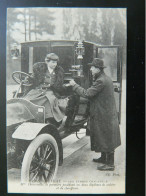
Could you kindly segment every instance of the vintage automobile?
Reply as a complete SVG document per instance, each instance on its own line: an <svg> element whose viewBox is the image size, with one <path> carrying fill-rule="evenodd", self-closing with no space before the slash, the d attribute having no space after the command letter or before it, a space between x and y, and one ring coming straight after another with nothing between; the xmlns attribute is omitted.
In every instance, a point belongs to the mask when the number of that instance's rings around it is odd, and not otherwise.
<svg viewBox="0 0 146 196"><path fill-rule="evenodd" d="M13 168L17 168L21 169L21 183L40 184L47 183L54 178L57 172L58 166L63 164L63 153L62 140L73 132L77 132L82 128L86 128L85 125L88 119L88 109L89 107L88 100L80 98L79 104L73 115L72 113L70 128L70 132L66 132L58 127L61 125L54 121L49 121L45 117L45 107L33 104L33 103L23 98L24 88L26 86L31 86L31 83L25 80L26 76L29 78L32 71L33 64L36 62L43 62L47 53L54 52L59 56L59 63L65 71L65 76L64 83L67 83L72 77L83 87L87 89L91 82L90 69L89 71L88 63L92 61L94 57L98 57L103 58L104 62L107 67L105 71L113 80L117 107L120 122L122 73L122 46L102 46L97 44L84 41L84 42L61 40L54 40L52 41L42 41L26 42L21 44L21 71L17 71L12 74L13 79L19 84L19 88L14 94L13 98L7 101L7 165L8 169ZM86 134L89 134L90 130L88 130Z"/></svg>

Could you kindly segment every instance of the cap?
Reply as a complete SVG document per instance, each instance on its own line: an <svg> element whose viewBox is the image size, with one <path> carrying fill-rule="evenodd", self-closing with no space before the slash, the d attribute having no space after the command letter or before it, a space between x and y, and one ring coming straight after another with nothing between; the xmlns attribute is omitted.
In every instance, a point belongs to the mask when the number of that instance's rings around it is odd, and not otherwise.
<svg viewBox="0 0 146 196"><path fill-rule="evenodd" d="M59 57L54 53L50 53L46 55L45 60L50 60L59 61Z"/></svg>

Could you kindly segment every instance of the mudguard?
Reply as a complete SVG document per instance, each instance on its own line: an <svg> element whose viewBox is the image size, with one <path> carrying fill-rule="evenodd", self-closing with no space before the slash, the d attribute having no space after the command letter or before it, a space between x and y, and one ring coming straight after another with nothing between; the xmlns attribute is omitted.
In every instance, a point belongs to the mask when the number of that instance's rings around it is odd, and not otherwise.
<svg viewBox="0 0 146 196"><path fill-rule="evenodd" d="M58 145L59 153L59 166L62 165L63 161L63 152L62 141L58 131L54 125L50 124L40 123L26 122L22 124L15 130L15 131L12 136L12 138L23 140L27 140L30 141L37 137L37 135L45 133L52 135L55 139Z"/></svg>
<svg viewBox="0 0 146 196"><path fill-rule="evenodd" d="M46 125L47 127L47 124L41 123L25 122L26 123L22 123L15 131L12 136L12 138L26 140L33 140Z"/></svg>

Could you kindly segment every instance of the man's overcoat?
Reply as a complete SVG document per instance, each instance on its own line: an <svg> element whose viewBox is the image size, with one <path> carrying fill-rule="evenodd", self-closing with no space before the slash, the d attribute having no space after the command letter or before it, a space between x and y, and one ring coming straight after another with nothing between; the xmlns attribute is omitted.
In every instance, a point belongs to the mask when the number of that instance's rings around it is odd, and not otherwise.
<svg viewBox="0 0 146 196"><path fill-rule="evenodd" d="M73 90L78 94L83 97L88 98L90 101L90 123L91 143L91 150L93 150L96 152L108 152L112 151L121 144L120 135L119 125L116 107L114 96L114 89L112 80L103 72L100 72L93 82L92 86L86 90L81 87L77 84L73 87Z"/></svg>

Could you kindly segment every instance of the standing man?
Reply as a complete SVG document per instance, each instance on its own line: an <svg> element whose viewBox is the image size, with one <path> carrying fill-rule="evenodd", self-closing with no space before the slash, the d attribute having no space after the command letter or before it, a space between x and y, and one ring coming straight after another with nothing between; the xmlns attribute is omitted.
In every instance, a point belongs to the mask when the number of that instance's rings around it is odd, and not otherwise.
<svg viewBox="0 0 146 196"><path fill-rule="evenodd" d="M90 68L92 75L93 79L93 83L90 88L86 90L77 84L76 84L74 80L70 80L70 84L75 92L79 95L83 97L88 98L90 102L90 122L91 144L91 150L93 150L96 152L101 152L101 157L98 159L93 159L94 162L100 163L104 164L102 166L98 166L97 169L103 171L112 171L115 169L114 162L114 151L117 147L121 145L121 143L119 125L115 102L114 95L114 89L112 80L104 73L104 64L102 59L96 58L95 58L92 63L88 64L92 67Z"/></svg>

